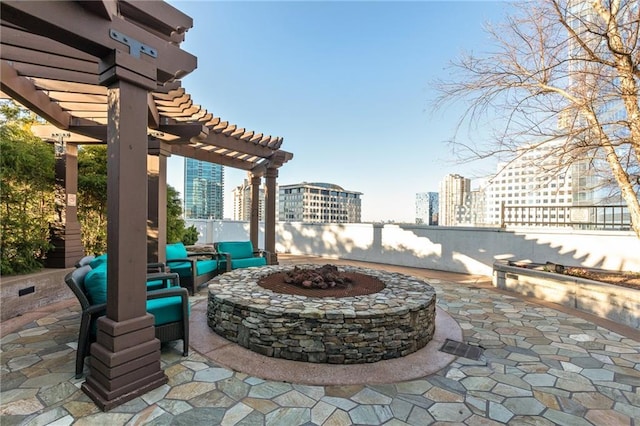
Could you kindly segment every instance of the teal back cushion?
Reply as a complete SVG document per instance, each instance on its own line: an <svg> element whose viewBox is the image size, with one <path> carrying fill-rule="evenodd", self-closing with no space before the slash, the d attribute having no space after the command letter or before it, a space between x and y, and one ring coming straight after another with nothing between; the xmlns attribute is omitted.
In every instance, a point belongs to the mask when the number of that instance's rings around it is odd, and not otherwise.
<svg viewBox="0 0 640 426"><path fill-rule="evenodd" d="M253 247L251 241L234 241L230 242L222 242L218 243L217 247L219 252L225 253L229 253L232 259L250 258L253 257Z"/></svg>
<svg viewBox="0 0 640 426"><path fill-rule="evenodd" d="M180 243L168 244L166 247L166 260L175 259L183 259L188 257L186 248L182 242L178 242Z"/></svg>
<svg viewBox="0 0 640 426"><path fill-rule="evenodd" d="M101 265L106 265L107 259L107 254L103 254L101 255L96 257L88 264L94 269Z"/></svg>
<svg viewBox="0 0 640 426"><path fill-rule="evenodd" d="M84 284L90 303L95 304L99 304L106 303L107 297L107 267L106 262L91 270L85 275Z"/></svg>

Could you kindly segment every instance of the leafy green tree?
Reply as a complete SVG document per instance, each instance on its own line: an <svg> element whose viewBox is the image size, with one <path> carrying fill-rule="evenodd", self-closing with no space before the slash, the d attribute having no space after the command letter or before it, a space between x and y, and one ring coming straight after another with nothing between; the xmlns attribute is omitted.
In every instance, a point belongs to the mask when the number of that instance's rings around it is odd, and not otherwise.
<svg viewBox="0 0 640 426"><path fill-rule="evenodd" d="M173 243L181 241L185 232L185 223L181 216L182 216L182 211L180 193L174 188L167 184L167 243Z"/></svg>
<svg viewBox="0 0 640 426"><path fill-rule="evenodd" d="M78 214L82 229L82 241L87 253L106 253L107 221L107 149L105 145L83 145L79 151L78 160L79 175L78 180L79 195ZM185 224L181 217L182 213L180 194L172 187L167 185L167 242L171 243L181 241L185 230Z"/></svg>
<svg viewBox="0 0 640 426"><path fill-rule="evenodd" d="M82 242L87 253L106 253L107 235L107 149L106 145L82 145L78 155L78 216L82 231Z"/></svg>
<svg viewBox="0 0 640 426"><path fill-rule="evenodd" d="M5 275L27 273L40 269L45 255L49 248L49 223L53 221L55 212L53 187L54 183L55 163L53 147L32 134L29 127L35 120L35 116L11 101L0 103L0 198L2 219L0 227L1 231L0 240L1 273Z"/></svg>

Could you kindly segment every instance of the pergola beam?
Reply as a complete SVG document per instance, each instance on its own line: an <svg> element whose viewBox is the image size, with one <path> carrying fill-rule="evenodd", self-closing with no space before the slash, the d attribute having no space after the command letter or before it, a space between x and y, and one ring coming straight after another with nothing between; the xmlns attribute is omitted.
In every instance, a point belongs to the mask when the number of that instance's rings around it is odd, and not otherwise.
<svg viewBox="0 0 640 426"><path fill-rule="evenodd" d="M211 132L206 139L201 142L234 151L237 151L265 158L271 156L274 151L268 147L255 144L239 139L238 139L215 132ZM224 126L225 129L228 126Z"/></svg>
<svg viewBox="0 0 640 426"><path fill-rule="evenodd" d="M172 153L178 155L202 161L220 164L221 165L243 170L249 171L255 166L254 162L243 161L214 151L204 151L193 146L189 145L172 145Z"/></svg>
<svg viewBox="0 0 640 426"><path fill-rule="evenodd" d="M172 143L189 143L194 138L200 141L206 139L209 133L208 127L198 123L186 123L182 124L163 124L159 126L158 130L180 137L180 141L175 141Z"/></svg>
<svg viewBox="0 0 640 426"><path fill-rule="evenodd" d="M5 52L4 50L7 45L15 46L31 52L37 51L44 52L54 55L81 60L97 62L96 57L41 35L34 34L23 29L12 25L3 21L2 24L0 41L3 46L3 50L2 54L4 58Z"/></svg>
<svg viewBox="0 0 640 426"><path fill-rule="evenodd" d="M138 25L143 25L148 29L156 33L162 34L167 40L173 43L181 43L184 39L184 34L188 29L193 27L193 19L189 16L177 9L164 2L150 2L121 0L120 5L121 11L127 15L131 19L135 19Z"/></svg>
<svg viewBox="0 0 640 426"><path fill-rule="evenodd" d="M66 134L63 140L67 143L84 144L105 144L104 140L88 137L84 135L67 130L62 130L50 124L34 125L31 128L32 133L36 136L42 139L52 141L57 139L57 135L61 132L65 132Z"/></svg>
<svg viewBox="0 0 640 426"><path fill-rule="evenodd" d="M293 158L293 153L281 150L277 150L270 158L264 160L258 164L253 168L250 171L252 175L257 177L261 177L265 176L268 168L278 168Z"/></svg>
<svg viewBox="0 0 640 426"><path fill-rule="evenodd" d="M137 51L128 52L133 56L154 64L157 69L157 81L160 83L173 80L187 74L196 68L196 57L182 50L177 46L167 42L119 16L111 16L109 21L74 2L25 1L5 0L0 5L0 12L3 20L23 27L29 31L50 38L99 58L104 58L113 51L127 49L125 44L113 38L114 31L151 48L155 54L155 58Z"/></svg>
<svg viewBox="0 0 640 426"><path fill-rule="evenodd" d="M3 43L2 48L2 58L12 62L18 62L28 64L46 64L47 67L78 71L90 74L96 74L98 70L98 64L96 60L89 61L57 55L51 52L45 52L8 45Z"/></svg>
<svg viewBox="0 0 640 426"><path fill-rule="evenodd" d="M19 76L14 68L6 61L2 59L1 64L0 72L2 76L0 83L1 90L26 107L35 112L48 121L63 129L68 129L71 119L71 115L63 110L47 96L38 90L29 79Z"/></svg>

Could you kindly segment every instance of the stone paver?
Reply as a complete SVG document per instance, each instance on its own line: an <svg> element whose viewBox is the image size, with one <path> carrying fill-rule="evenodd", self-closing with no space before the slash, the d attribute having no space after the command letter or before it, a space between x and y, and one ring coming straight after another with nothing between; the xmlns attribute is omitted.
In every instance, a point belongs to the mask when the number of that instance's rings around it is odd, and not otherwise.
<svg viewBox="0 0 640 426"><path fill-rule="evenodd" d="M161 362L170 383L105 413L101 412L79 388L83 380L74 379L75 343L80 320L78 307L60 309L5 335L0 340L1 377L0 412L2 425L80 425L171 424L192 426L202 424L247 425L344 425L351 424L424 425L436 422L450 422L467 425L528 424L551 425L640 425L640 342L606 328L593 321L475 284L462 283L435 271L367 264L367 266L424 278L436 289L438 306L449 314L462 328L465 341L486 348L480 361L459 358L435 374L410 381L380 385L368 384L365 377L360 385L315 386L266 380L227 369L193 350L188 357L181 357L180 342L163 346ZM206 289L191 299L193 303L206 303ZM297 263L296 256L280 261Z"/></svg>

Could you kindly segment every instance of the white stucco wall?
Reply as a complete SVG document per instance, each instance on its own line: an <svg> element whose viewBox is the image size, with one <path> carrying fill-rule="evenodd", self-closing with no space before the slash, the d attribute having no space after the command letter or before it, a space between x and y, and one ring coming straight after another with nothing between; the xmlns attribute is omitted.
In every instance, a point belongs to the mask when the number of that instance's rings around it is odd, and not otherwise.
<svg viewBox="0 0 640 426"><path fill-rule="evenodd" d="M283 222L276 225L276 251L280 253L302 254L373 262L491 276L494 261L499 259L514 260L526 260L539 263L548 261L568 265L579 265L606 269L640 271L640 240L631 232L579 231L555 229L551 228L507 230L492 228L436 227L422 225L368 224L308 224ZM201 234L199 244L225 240L248 240L249 226L247 222L229 221L203 221L187 220L188 225L195 224ZM260 242L264 241L264 227L261 223Z"/></svg>

